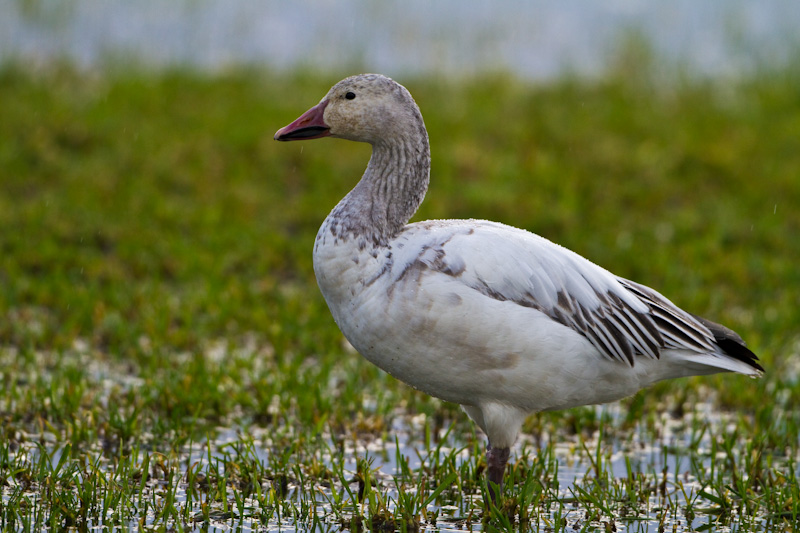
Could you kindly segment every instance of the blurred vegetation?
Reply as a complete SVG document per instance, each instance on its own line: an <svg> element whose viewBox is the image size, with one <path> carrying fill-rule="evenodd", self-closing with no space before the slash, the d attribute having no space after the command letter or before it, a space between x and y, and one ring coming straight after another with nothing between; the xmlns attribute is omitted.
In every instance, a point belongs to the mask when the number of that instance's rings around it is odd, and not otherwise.
<svg viewBox="0 0 800 533"><path fill-rule="evenodd" d="M329 210L358 180L369 156L369 147L333 140L278 145L273 133L318 101L340 76L241 70L212 76L188 71L95 73L58 65L35 73L12 63L0 68L0 381L0 423L7 438L20 440L20 431L52 432L57 442L69 441L76 456L100 439L109 450L134 443L177 449L196 431L233 421L309 433L326 424L343 432L385 427L398 408L463 421L456 407L432 400L389 378L347 349L317 289L310 262L315 233ZM666 392L675 393L668 409L699 396L698 382L714 385L719 406L740 410L774 450L797 449L800 355L800 69L770 72L738 80L685 80L664 83L646 69L622 61L603 78L532 83L501 74L465 80L401 79L420 105L431 137L433 165L429 196L415 218L486 218L529 229L576 251L617 274L654 287L683 307L737 329L763 361L768 374L759 382L731 375L662 384L628 402L632 419L663 406ZM545 425L569 425L582 411L534 416L526 427L536 433Z"/></svg>
<svg viewBox="0 0 800 533"><path fill-rule="evenodd" d="M6 66L1 73L0 211L4 313L34 313L41 325L33 332L7 320L0 327L0 342L28 349L65 349L77 338L86 339L110 357L137 357L139 337L145 336L170 351L197 349L203 339L261 331L279 351L299 342L325 343L334 340L312 277L310 245L324 215L358 179L368 156L368 147L337 141L279 145L271 140L272 132L318 100L332 80L244 71L213 78L190 72L104 76L62 68L30 75L20 66ZM759 348L770 350L789 338L798 322L797 300L800 217L800 118L796 76L791 73L730 83L722 81L688 82L663 88L620 68L620 73L592 83L569 79L537 86L502 76L464 81L406 80L423 111L432 141L433 165L430 194L416 218L487 218L529 229L570 247L618 274L658 288L681 305L739 328ZM304 311L284 312L290 290L301 292ZM269 330L289 327L289 319L306 332L299 336Z"/></svg>

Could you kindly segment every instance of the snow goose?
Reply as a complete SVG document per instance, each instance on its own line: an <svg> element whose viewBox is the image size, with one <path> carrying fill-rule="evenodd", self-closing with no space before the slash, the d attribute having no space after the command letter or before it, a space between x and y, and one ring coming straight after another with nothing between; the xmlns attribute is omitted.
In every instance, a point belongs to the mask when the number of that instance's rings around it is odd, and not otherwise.
<svg viewBox="0 0 800 533"><path fill-rule="evenodd" d="M373 153L361 180L328 215L317 234L312 258L319 287L339 328L352 345L368 360L410 386L446 401L458 403L488 437L487 458L490 496L500 489L510 449L528 413L616 401L660 380L730 371L757 377L764 369L735 331L682 310L653 289L617 276L566 249L528 231L484 220L435 220L407 224L424 198L429 181L430 156L428 136L419 108L406 88L383 75L365 74L347 78L333 86L321 102L275 134L275 140L286 141L332 137L371 143Z"/></svg>

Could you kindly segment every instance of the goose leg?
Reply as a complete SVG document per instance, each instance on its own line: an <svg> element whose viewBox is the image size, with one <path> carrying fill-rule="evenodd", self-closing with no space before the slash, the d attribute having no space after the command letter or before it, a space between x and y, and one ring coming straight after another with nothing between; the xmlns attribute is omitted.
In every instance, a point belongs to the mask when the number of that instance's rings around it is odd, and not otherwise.
<svg viewBox="0 0 800 533"><path fill-rule="evenodd" d="M503 478L505 470L510 454L510 447L498 448L492 447L490 443L487 448L488 479L489 483L489 492L492 502L497 502L497 495L495 492L496 485L498 493L502 494Z"/></svg>

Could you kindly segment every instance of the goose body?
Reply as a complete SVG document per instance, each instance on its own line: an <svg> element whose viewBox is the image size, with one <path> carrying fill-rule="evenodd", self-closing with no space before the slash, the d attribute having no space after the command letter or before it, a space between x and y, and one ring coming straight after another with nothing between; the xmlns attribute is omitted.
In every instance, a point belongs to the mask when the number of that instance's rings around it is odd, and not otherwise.
<svg viewBox="0 0 800 533"><path fill-rule="evenodd" d="M371 74L349 77L334 86L320 103L274 135L277 140L299 140L330 136L372 143L373 153L363 178L326 218L316 238L313 256L317 282L336 322L347 339L366 359L404 382L428 394L461 405L489 438L489 481L500 486L509 451L526 416L533 412L615 401L659 380L729 371L758 376L763 370L739 336L725 327L683 311L652 289L619 277L551 241L521 229L484 220L437 220L407 224L426 194L430 164L428 138L420 112L408 90L385 76Z"/></svg>

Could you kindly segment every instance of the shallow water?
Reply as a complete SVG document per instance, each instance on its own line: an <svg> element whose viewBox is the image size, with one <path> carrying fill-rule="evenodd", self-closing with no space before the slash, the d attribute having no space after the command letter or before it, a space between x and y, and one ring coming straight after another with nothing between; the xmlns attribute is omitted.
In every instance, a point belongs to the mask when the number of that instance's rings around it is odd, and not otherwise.
<svg viewBox="0 0 800 533"><path fill-rule="evenodd" d="M236 502L231 489L228 509L196 492L188 496L187 470L191 464L194 475L224 474L224 461L236 455L235 464L243 463L242 458L259 463L270 470L273 428L219 428L213 440L187 445L172 464L180 466L175 474L181 477L180 483L170 483L152 467L154 453L150 454L152 479L146 482L145 497L155 510L165 498L173 498L177 506L188 508L186 524L213 531L287 530L304 529L341 530L341 518L331 511L334 492L347 499L346 483L354 493L359 489L356 474L359 460L370 459L377 486L373 489L387 496L390 512L398 496L397 476L401 474L398 457L403 456L414 473L423 465L417 451L427 449L423 440L427 421L424 416L397 414L388 438L367 438L344 442L344 456L337 460L337 445L330 435L322 436L329 442L316 453L330 468L340 468L333 463L341 461L343 478L299 486L296 477L289 475L285 499L273 503L290 516L272 516L265 524L257 517L275 480L262 479L262 495ZM710 405L702 404L679 420L664 414L657 421L658 438L652 439L652 432L637 428L625 433L625 441L615 437L601 437L598 430L589 437L537 436L549 443L538 449L529 435L523 435L515 446L511 461L520 456L536 457L538 453L551 454L557 462L557 477L549 482L557 488L548 507L531 510L538 519L537 530L562 519L576 528L606 526L586 520L587 509L579 502L580 491L590 486L596 473L592 457L598 456L612 479L623 479L640 473L652 483L663 483L663 491L653 491L647 502L632 510L628 517L617 517L613 524L617 531L659 531L702 526L716 517L700 512L688 518L682 510L704 487L690 474L689 453L708 470L712 459L709 432L698 434L695 429L700 418L716 426L727 424L726 417L714 413ZM438 501L428 506L428 512L439 514L435 524L422 523L421 528L427 530L463 530L478 531L484 529L480 517L481 499L464 498L461 502ZM474 445L452 431L443 428L437 436L440 456L454 455L458 465L470 461ZM309 504L308 493L312 493L318 519L315 527L306 521L296 522L291 516L300 506ZM596 408L610 430L623 415L617 404ZM152 510L130 517L128 523L132 528L142 518L144 524L164 525ZM35 462L42 448L29 444L17 450ZM12 479L2 490L4 504L18 486ZM56 465L65 449L54 444L49 460ZM204 504L214 506L207 523L203 520L200 508ZM112 463L100 454L97 459L111 476ZM28 442L49 441L45 435L28 435ZM32 500L39 498L35 486L27 496ZM412 483L404 489L412 492L416 490ZM144 452L140 452L139 463L144 463ZM674 508L668 514L665 507Z"/></svg>
<svg viewBox="0 0 800 533"><path fill-rule="evenodd" d="M545 79L568 72L589 75L601 73L616 56L625 35L638 34L648 41L658 58L686 66L690 72L703 75L733 75L760 65L786 62L800 47L800 1L784 0L695 2L686 0L668 2L619 0L593 3L510 0L500 6L487 2L436 1L373 2L369 0L264 2L236 0L141 0L136 2L93 0L79 0L71 2L0 2L0 59L21 58L28 65L65 58L85 67L107 64L119 69L136 62L157 66L183 64L214 70L242 64L284 69L301 67L339 73L360 70L378 71L393 76L417 74L465 75L506 69L526 78Z"/></svg>
<svg viewBox="0 0 800 533"><path fill-rule="evenodd" d="M436 421L401 409L385 418L391 425L348 435L333 435L325 428L318 436L298 435L293 427L238 422L208 430L209 440L203 437L176 450L163 449L154 436L136 435L141 447L120 449L102 442L76 453L67 447L68 436L53 433L17 430L14 448L6 443L0 449L9 451L9 464L48 465L46 472L59 464L65 452L73 455L64 468L75 467L72 475L82 479L94 472L106 480L97 490L106 490L119 480L135 479L134 470L148 473L141 490L134 489L118 520L134 528L140 520L156 529L176 524L176 519L160 517L159 512L170 500L181 510L180 524L216 531L339 529L354 513L369 516L368 508L353 509L351 493L359 491L358 474L367 463L376 484L373 491L385 499L388 512L396 509L401 490L415 494L417 478L424 469L452 460L461 479L484 479L476 471L478 458L484 453L485 439L462 416L452 421ZM531 469L536 462L541 467L545 498L531 508L529 528L543 530L564 519L570 528L605 527L600 521L612 521L618 531L655 531L704 526L718 517L712 501L698 495L707 488L697 476L721 485L712 473L724 469L727 459L719 440L735 442L732 452L739 472L749 435L737 435L737 415L721 413L714 407L713 391L705 387L696 394L707 402L683 406L685 412L677 417L665 407L641 420L627 420L628 410L618 403L582 410L591 429L572 434L565 430L567 416L550 425L546 418L531 426L539 433L522 435L512 451L511 465L521 457ZM423 530L485 529L480 518L484 503L475 486L464 493L444 493L425 508L439 517L435 523L421 523ZM144 386L140 378L92 358L87 344L77 340L74 351L66 353L101 390L138 390ZM625 497L625 481L635 477L644 499L625 510L625 516L597 517L597 506L588 503L585 493L600 484L608 498ZM0 486L4 506L22 495L35 510L43 487L10 476ZM209 499L209 490L196 488L203 483L223 482L224 497ZM234 357L212 343L208 353L209 359ZM118 475L122 456L130 457L128 471ZM725 526L735 530L738 517L734 511ZM507 494L520 495L525 487L518 483ZM250 469L249 477L240 472L225 472L228 465L235 469ZM800 457L775 459L796 466ZM298 439L302 442L299 453L289 453ZM663 406L679 404L675 398L664 398ZM14 359L17 351L9 349L1 355ZM236 484L243 480L255 484L247 489ZM40 354L43 368L52 354ZM107 401L102 392L94 398L103 405ZM342 497L345 506L331 504ZM434 489L426 484L426 495ZM732 476L723 474L725 484ZM595 514L587 520L587 510Z"/></svg>

